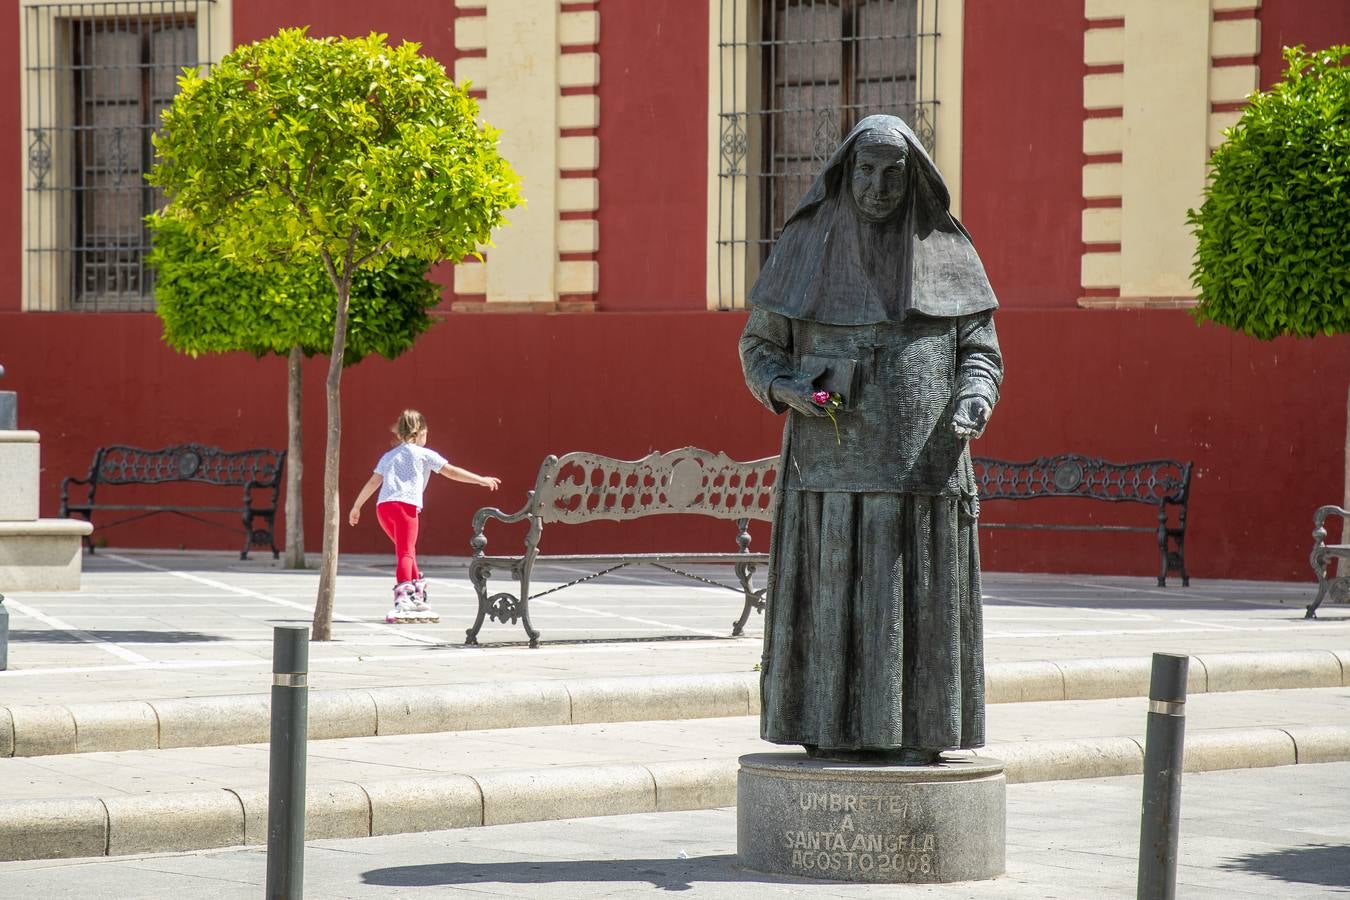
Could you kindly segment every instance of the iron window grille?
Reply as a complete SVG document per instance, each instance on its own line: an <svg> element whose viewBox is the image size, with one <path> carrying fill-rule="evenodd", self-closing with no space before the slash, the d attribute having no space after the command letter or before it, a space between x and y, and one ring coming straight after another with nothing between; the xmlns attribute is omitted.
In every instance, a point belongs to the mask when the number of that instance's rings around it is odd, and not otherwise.
<svg viewBox="0 0 1350 900"><path fill-rule="evenodd" d="M867 115L884 112L905 118L931 153L936 144L938 0L722 0L718 24L719 152L716 266L718 308L743 306L745 294L789 216L823 164L854 124Z"/></svg>
<svg viewBox="0 0 1350 900"><path fill-rule="evenodd" d="M24 11L26 179L25 228L26 308L38 310L143 311L154 309L152 273L145 264L151 241L144 217L164 204L163 196L144 182L153 160L152 133L177 91L177 79L183 69L206 65L210 38L212 0L136 0L132 2L57 3L26 6Z"/></svg>

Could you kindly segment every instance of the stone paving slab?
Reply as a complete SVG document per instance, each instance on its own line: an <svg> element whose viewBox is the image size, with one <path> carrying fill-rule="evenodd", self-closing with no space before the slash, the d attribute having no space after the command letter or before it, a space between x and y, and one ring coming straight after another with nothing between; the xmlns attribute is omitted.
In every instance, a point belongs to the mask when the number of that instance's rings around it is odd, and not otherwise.
<svg viewBox="0 0 1350 900"><path fill-rule="evenodd" d="M4 706L161 699L265 692L270 682L271 629L274 625L309 623L318 573L282 570L272 559L239 560L229 553L120 551L86 557L83 589L77 593L9 593L6 604L11 614L10 670L0 674ZM750 671L759 658L762 617L751 616L747 638L730 639L730 624L742 605L737 594L653 570L627 570L535 600L535 624L545 634L542 648L527 651L520 627L489 622L482 634L483 648L461 646L475 607L464 558L441 557L424 560L442 622L435 626L386 626L382 621L391 577L386 557L344 555L337 588L335 641L311 644L311 683L328 689L610 676ZM1316 622L1302 619L1303 608L1312 598L1311 584L1194 580L1189 588L1157 588L1149 577L1059 576L985 573L986 658L998 662L1147 656L1156 651L1191 653L1350 648L1350 609L1329 607ZM538 570L535 588L546 591L578 573L555 565ZM725 580L720 567L704 567L698 573Z"/></svg>
<svg viewBox="0 0 1350 900"><path fill-rule="evenodd" d="M547 900L656 898L676 893L691 900L893 898L900 895L949 900L1066 900L1134 895L1141 787L1138 776L1009 786L1007 875L993 881L926 887L847 885L770 877L745 871L736 866L734 808L565 820L348 840L318 840L306 845L305 895L343 900L404 896L473 900L501 897ZM1182 798L1177 895L1193 900L1302 900L1350 893L1350 822L1344 814L1345 785L1350 782L1350 763L1186 775ZM265 883L266 851L257 847L178 854L159 854L117 858L0 863L0 896L59 898L172 900L207 895L223 900L258 897Z"/></svg>

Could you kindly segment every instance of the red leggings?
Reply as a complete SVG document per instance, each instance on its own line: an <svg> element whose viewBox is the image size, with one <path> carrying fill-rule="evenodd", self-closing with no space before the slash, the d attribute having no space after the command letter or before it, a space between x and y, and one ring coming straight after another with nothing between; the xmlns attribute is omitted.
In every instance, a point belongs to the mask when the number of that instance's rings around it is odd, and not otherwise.
<svg viewBox="0 0 1350 900"><path fill-rule="evenodd" d="M377 504L376 510L378 521L395 546L396 566L396 578L398 583L413 581L422 577L416 562L416 545L419 527L419 510L413 505L397 501L387 501Z"/></svg>

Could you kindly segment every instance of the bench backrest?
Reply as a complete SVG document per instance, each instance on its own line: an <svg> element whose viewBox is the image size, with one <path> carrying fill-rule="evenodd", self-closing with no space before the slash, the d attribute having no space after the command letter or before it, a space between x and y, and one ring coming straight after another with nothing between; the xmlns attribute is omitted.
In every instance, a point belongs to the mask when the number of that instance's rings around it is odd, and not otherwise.
<svg viewBox="0 0 1350 900"><path fill-rule="evenodd" d="M1117 463L1070 454L1064 454L1021 463L983 457L972 458L980 501L1028 499L1047 497L1075 497L1117 502L1136 502L1157 506L1188 503L1192 463L1169 460L1154 460L1126 463Z"/></svg>
<svg viewBox="0 0 1350 900"><path fill-rule="evenodd" d="M189 481L217 485L245 485L254 483L267 487L276 487L279 483L286 452L270 449L252 449L228 452L212 447L195 444L181 444L153 450L119 445L103 447L96 451L88 480L96 484L130 484Z"/></svg>
<svg viewBox="0 0 1350 900"><path fill-rule="evenodd" d="M694 513L725 519L770 519L778 462L777 456L746 462L732 460L724 454L688 447L674 451L653 453L639 460L623 461L583 451L547 457L539 470L530 513L546 523L573 523L597 520L627 520L655 514Z"/></svg>

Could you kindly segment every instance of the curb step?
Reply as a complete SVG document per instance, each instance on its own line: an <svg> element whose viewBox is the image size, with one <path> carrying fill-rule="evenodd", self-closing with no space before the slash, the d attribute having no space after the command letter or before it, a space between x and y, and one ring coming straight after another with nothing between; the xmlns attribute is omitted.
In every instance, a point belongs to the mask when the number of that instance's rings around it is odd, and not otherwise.
<svg viewBox="0 0 1350 900"><path fill-rule="evenodd" d="M736 804L737 761L707 759L648 764L610 764L423 776L358 783L341 781L312 784L307 792L306 839L311 840L362 837L556 819L729 807ZM266 843L267 793L264 789L223 789L128 796L0 802L0 861L108 856L193 850ZM1195 772L1350 761L1350 728L1331 725L1201 730L1186 735L1184 771ZM1141 774L1143 766L1142 743L1127 736L992 744L981 753L1004 761L1009 784Z"/></svg>
<svg viewBox="0 0 1350 900"><path fill-rule="evenodd" d="M643 676L311 691L309 697L309 737L314 740L541 726L758 715L759 709L758 672L720 674ZM0 757L29 757L93 752L222 746L266 742L269 738L269 693L180 699L59 705L0 707ZM1037 701L1113 699L1148 695L1151 660L1147 657L989 663L986 667L986 701L991 704ZM1241 691L1350 686L1350 650L1233 652L1192 655L1188 688L1190 694Z"/></svg>

